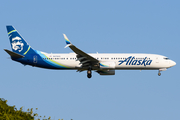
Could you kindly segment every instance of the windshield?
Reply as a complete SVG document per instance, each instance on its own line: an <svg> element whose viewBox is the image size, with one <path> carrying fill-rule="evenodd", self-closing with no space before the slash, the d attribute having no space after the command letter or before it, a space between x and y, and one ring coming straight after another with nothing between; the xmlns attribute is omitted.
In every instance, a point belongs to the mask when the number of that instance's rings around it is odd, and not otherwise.
<svg viewBox="0 0 180 120"><path fill-rule="evenodd" d="M165 60L169 60L169 58L164 58Z"/></svg>

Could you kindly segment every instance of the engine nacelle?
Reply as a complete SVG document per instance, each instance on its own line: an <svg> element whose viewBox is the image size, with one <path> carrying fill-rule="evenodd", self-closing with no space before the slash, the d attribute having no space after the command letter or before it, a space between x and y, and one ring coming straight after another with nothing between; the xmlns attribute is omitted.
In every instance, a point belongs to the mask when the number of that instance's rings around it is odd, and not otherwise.
<svg viewBox="0 0 180 120"><path fill-rule="evenodd" d="M100 63L99 64L101 69L115 69L115 62L102 62Z"/></svg>
<svg viewBox="0 0 180 120"><path fill-rule="evenodd" d="M115 70L99 70L101 71L96 71L101 75L115 75Z"/></svg>

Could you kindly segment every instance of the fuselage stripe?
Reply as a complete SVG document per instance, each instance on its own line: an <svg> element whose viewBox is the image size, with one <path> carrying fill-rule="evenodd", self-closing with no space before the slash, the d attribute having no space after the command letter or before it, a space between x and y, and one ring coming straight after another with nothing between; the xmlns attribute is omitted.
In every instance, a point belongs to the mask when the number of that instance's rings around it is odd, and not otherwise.
<svg viewBox="0 0 180 120"><path fill-rule="evenodd" d="M68 67L63 65L57 62L50 59L47 59L54 63L61 66L61 67L70 68ZM47 58L48 58L44 53L43 55Z"/></svg>

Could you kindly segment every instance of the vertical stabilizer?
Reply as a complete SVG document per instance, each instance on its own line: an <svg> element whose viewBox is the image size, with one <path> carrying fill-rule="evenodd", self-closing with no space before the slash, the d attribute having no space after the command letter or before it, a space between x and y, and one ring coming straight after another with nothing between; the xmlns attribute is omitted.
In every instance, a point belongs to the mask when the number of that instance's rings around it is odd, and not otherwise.
<svg viewBox="0 0 180 120"><path fill-rule="evenodd" d="M8 35L12 49L12 51L21 55L26 55L28 53L34 52L34 51L30 46L18 32L13 26L9 25L7 26L6 26L8 34Z"/></svg>

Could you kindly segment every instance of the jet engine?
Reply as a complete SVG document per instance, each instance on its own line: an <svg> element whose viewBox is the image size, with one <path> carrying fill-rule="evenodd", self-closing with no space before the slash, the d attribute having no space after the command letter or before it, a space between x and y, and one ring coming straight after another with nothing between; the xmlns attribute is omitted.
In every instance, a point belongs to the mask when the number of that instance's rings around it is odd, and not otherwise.
<svg viewBox="0 0 180 120"><path fill-rule="evenodd" d="M100 67L100 69L115 69L115 62L103 62L99 63Z"/></svg>
<svg viewBox="0 0 180 120"><path fill-rule="evenodd" d="M115 70L100 70L95 72L99 73L101 75L115 75Z"/></svg>

